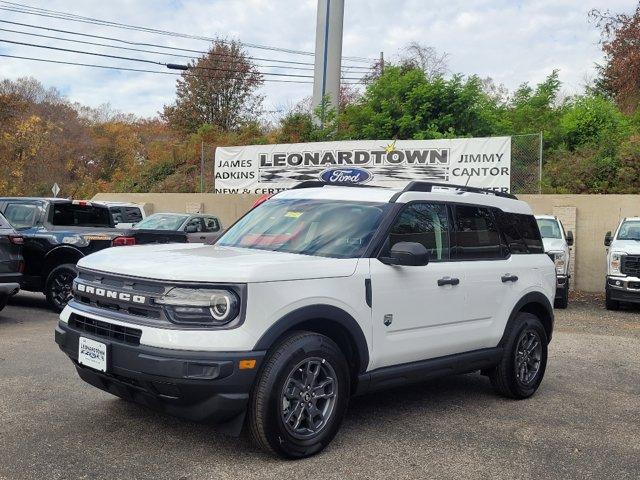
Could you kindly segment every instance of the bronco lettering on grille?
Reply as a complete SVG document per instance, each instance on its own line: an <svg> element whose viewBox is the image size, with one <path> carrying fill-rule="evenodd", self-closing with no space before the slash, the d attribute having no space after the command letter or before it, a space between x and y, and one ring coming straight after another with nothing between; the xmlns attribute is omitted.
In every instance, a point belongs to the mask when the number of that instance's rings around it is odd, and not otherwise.
<svg viewBox="0 0 640 480"><path fill-rule="evenodd" d="M76 286L77 291L85 293L89 295L93 295L106 298L115 299L127 302L142 304L146 304L146 296L138 295L134 295L124 292L120 292L99 287L95 287L90 285L86 285L82 283L77 283Z"/></svg>

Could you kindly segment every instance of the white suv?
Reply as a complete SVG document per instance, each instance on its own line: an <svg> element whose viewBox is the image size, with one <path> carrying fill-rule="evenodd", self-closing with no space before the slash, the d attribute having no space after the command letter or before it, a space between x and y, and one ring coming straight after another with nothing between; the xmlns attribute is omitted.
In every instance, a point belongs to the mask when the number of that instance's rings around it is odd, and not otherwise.
<svg viewBox="0 0 640 480"><path fill-rule="evenodd" d="M618 310L621 304L626 302L633 303L640 303L640 217L631 217L622 219L613 236L610 230L605 236L604 244L608 247L607 258L606 299L606 308L610 310Z"/></svg>
<svg viewBox="0 0 640 480"><path fill-rule="evenodd" d="M305 182L294 189L279 193L246 214L213 245L181 244L141 246L100 251L80 260L73 299L61 314L54 338L85 381L106 391L192 420L217 422L229 432L238 433L245 422L253 439L262 447L283 456L298 458L318 453L333 439L343 418L350 396L447 375L479 371L488 376L497 392L511 398L527 398L536 391L544 375L554 319L552 304L556 286L555 267L543 250L541 237L530 207L510 194L414 181L402 190Z"/></svg>
<svg viewBox="0 0 640 480"><path fill-rule="evenodd" d="M554 262L556 270L557 284L555 302L554 306L557 308L567 308L568 304L568 295L570 284L570 248L574 243L574 237L572 231L565 232L564 227L557 217L549 215L536 215L536 220L538 224L542 238L545 251Z"/></svg>

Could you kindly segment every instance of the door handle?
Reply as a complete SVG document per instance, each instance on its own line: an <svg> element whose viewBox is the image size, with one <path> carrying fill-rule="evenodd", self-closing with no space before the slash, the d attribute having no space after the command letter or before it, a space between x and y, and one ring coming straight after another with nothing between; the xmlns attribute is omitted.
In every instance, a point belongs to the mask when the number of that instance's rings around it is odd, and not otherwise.
<svg viewBox="0 0 640 480"><path fill-rule="evenodd" d="M458 285L460 282L459 278L443 277L437 281L438 286L453 285Z"/></svg>
<svg viewBox="0 0 640 480"><path fill-rule="evenodd" d="M199 238L203 240L206 239L206 236L200 236Z"/></svg>
<svg viewBox="0 0 640 480"><path fill-rule="evenodd" d="M502 282L505 283L510 282L514 282L518 281L518 276L514 275L506 274L501 277Z"/></svg>

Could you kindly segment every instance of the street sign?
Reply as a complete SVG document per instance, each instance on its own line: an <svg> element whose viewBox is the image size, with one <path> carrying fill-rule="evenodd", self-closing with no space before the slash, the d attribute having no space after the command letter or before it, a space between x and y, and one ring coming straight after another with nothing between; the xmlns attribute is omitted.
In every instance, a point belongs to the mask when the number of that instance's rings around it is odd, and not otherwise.
<svg viewBox="0 0 640 480"><path fill-rule="evenodd" d="M54 197L57 197L60 191L60 188L58 184L56 183L53 184L52 190Z"/></svg>

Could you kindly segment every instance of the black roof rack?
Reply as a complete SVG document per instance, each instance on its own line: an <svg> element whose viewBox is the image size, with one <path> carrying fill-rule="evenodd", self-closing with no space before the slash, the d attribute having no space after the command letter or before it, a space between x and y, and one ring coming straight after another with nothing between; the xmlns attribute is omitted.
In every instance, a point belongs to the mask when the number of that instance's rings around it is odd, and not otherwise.
<svg viewBox="0 0 640 480"><path fill-rule="evenodd" d="M441 188L439 187L454 189L462 192L479 193L517 200L516 196L509 193L482 188L461 185L423 181L412 181L407 184L403 190L394 195L390 202L395 202L400 195L407 192L431 192L434 187Z"/></svg>

